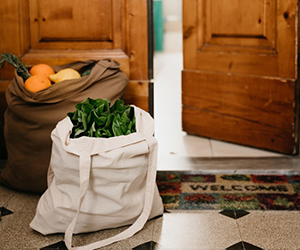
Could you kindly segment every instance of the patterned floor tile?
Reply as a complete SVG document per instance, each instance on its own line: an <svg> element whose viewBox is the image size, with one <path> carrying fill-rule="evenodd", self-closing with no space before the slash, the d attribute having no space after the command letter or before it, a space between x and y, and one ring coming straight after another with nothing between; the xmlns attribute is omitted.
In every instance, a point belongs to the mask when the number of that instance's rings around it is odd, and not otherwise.
<svg viewBox="0 0 300 250"><path fill-rule="evenodd" d="M240 242L239 242L225 249L228 250L264 250L261 248L246 242L242 241Z"/></svg>
<svg viewBox="0 0 300 250"><path fill-rule="evenodd" d="M223 250L241 240L236 221L232 219L222 215L217 211L186 212L180 211L182 212L172 212L163 215L165 216L155 221L155 225L153 233L153 240L167 249L174 250Z"/></svg>
<svg viewBox="0 0 300 250"><path fill-rule="evenodd" d="M48 246L46 246L40 249L41 250L67 250L67 248L64 241L59 241L59 242L52 244Z"/></svg>
<svg viewBox="0 0 300 250"><path fill-rule="evenodd" d="M1 221L1 217L14 213L12 211L4 207L0 207L0 219Z"/></svg>
<svg viewBox="0 0 300 250"><path fill-rule="evenodd" d="M132 250L170 250L161 246L157 243L153 241L149 241L149 242L144 243L138 246L133 248Z"/></svg>
<svg viewBox="0 0 300 250"><path fill-rule="evenodd" d="M300 216L299 211L252 211L249 215L243 217L237 220L238 227L241 235L242 241L248 242L261 248L265 250L299 250L300 242Z"/></svg>
<svg viewBox="0 0 300 250"><path fill-rule="evenodd" d="M219 213L225 216L227 216L234 219L238 219L249 214L250 213L244 210L224 210Z"/></svg>

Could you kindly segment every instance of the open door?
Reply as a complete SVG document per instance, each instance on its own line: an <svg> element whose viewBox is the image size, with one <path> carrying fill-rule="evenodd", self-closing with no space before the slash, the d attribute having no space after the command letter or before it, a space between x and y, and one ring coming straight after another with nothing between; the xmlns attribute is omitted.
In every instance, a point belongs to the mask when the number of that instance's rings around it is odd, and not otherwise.
<svg viewBox="0 0 300 250"><path fill-rule="evenodd" d="M182 120L183 130L188 133L288 154L298 154L298 102L299 98L298 69L298 0L253 0L249 1L237 0L183 0L183 46L184 68L182 72Z"/></svg>

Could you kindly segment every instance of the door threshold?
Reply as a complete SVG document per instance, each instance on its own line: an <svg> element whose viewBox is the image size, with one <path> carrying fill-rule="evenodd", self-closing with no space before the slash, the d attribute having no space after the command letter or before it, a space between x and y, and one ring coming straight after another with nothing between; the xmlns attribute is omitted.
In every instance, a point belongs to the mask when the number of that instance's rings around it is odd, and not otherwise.
<svg viewBox="0 0 300 250"><path fill-rule="evenodd" d="M250 173L248 174L257 173L261 174L265 173L268 174L272 173L277 174L291 174L300 173L300 156L291 156L269 157L191 157L171 155L169 156L159 156L158 161L158 165L157 169L163 171L173 170L194 171L198 171L215 174L216 173L228 173L232 174L245 173Z"/></svg>

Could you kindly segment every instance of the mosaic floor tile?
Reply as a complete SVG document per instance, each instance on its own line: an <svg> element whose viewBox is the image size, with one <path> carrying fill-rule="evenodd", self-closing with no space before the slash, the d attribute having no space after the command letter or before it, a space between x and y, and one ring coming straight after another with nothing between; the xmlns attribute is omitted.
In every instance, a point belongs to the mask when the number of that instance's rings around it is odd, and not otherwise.
<svg viewBox="0 0 300 250"><path fill-rule="evenodd" d="M1 218L1 217L14 213L8 209L4 207L0 207L0 220Z"/></svg>
<svg viewBox="0 0 300 250"><path fill-rule="evenodd" d="M299 211L253 211L248 215L243 217L236 221L241 235L242 241L250 243L255 245L265 250L299 250L300 242L300 216Z"/></svg>
<svg viewBox="0 0 300 250"><path fill-rule="evenodd" d="M192 211L187 212L185 211L181 211L177 212L172 212L164 215L164 217L155 221L155 225L153 233L153 240L165 248L169 250L223 250L237 242L241 241L236 221L225 216L219 214L219 211L203 211L196 213Z"/></svg>
<svg viewBox="0 0 300 250"><path fill-rule="evenodd" d="M48 246L46 246L40 249L41 250L67 250L67 248L64 241L60 241L60 242L55 243Z"/></svg>
<svg viewBox="0 0 300 250"><path fill-rule="evenodd" d="M249 214L250 213L244 210L224 210L219 213L221 214L228 217L235 219L238 219Z"/></svg>
<svg viewBox="0 0 300 250"><path fill-rule="evenodd" d="M160 245L153 241L149 241L149 242L144 243L138 246L133 248L132 250L170 250L165 248L164 248L160 246Z"/></svg>
<svg viewBox="0 0 300 250"><path fill-rule="evenodd" d="M264 250L261 248L246 242L240 241L242 242L239 242L225 249L228 250Z"/></svg>

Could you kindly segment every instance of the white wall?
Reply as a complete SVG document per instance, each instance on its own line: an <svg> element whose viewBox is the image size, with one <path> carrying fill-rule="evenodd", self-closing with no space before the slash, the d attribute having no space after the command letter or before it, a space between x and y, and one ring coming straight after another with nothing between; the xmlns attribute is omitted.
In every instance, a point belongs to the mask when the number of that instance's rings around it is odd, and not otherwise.
<svg viewBox="0 0 300 250"><path fill-rule="evenodd" d="M182 27L182 0L162 0L163 4L163 12L165 23L164 21L164 26L165 32L174 31L181 31Z"/></svg>

